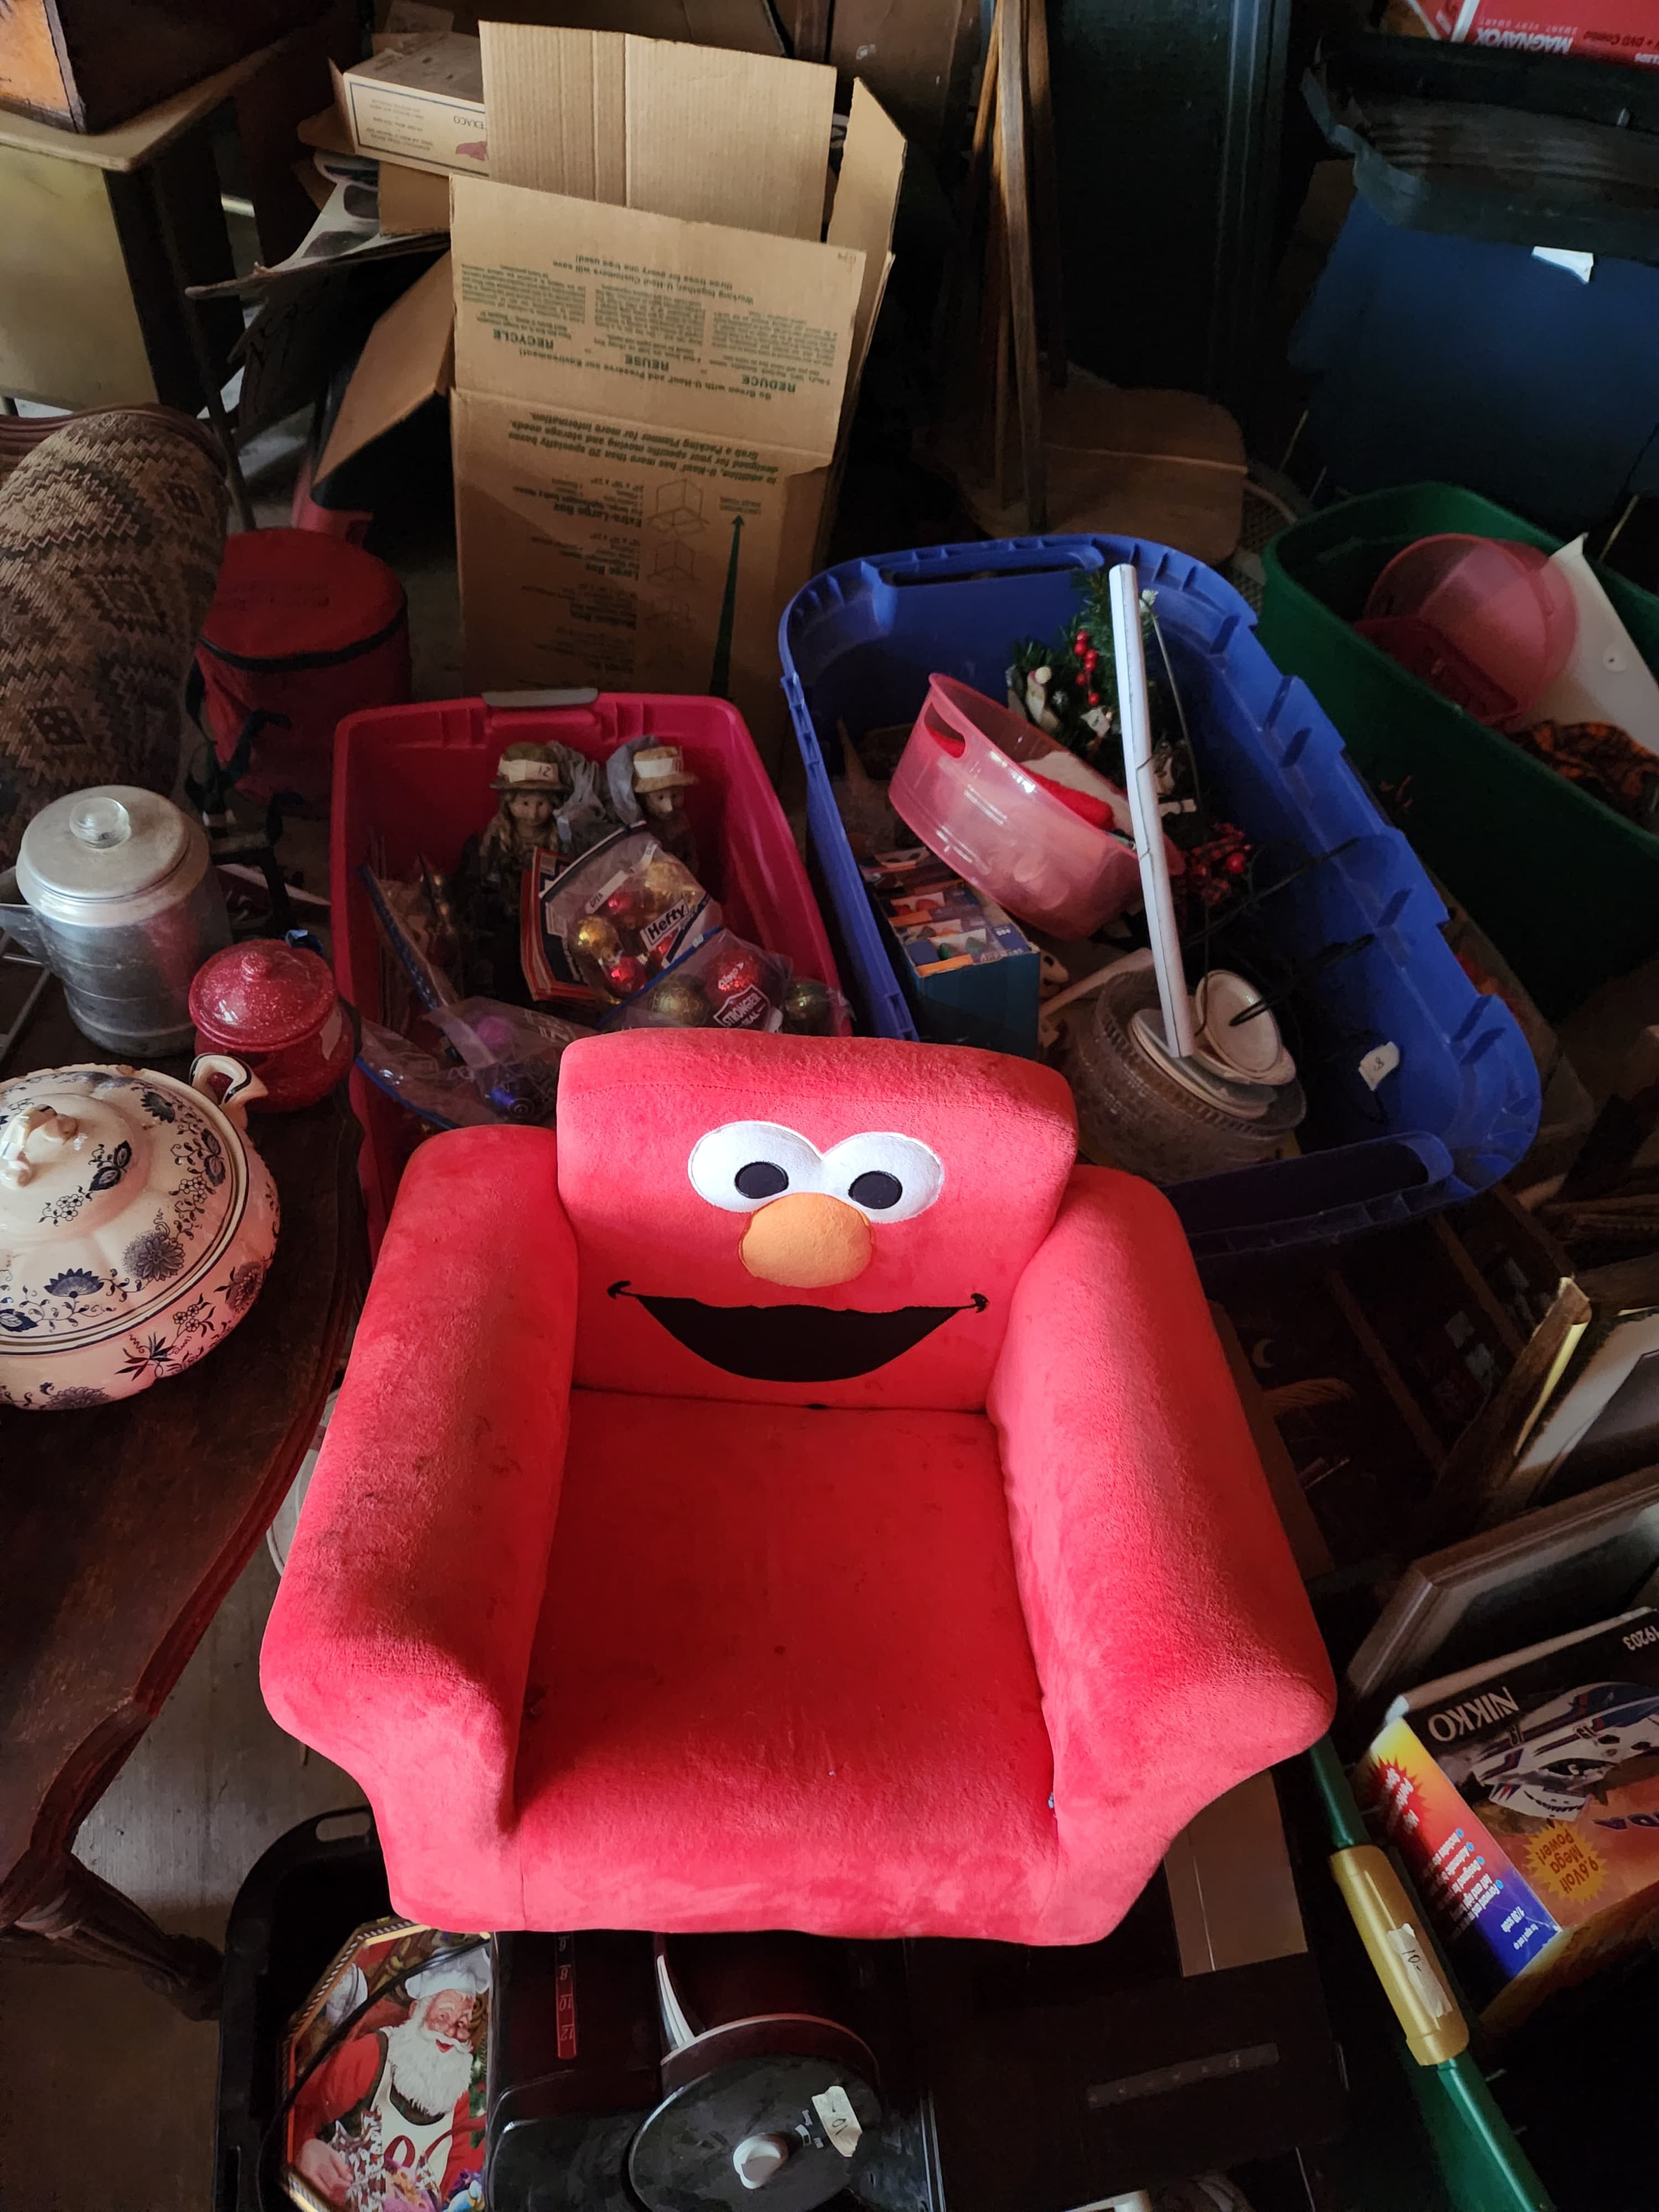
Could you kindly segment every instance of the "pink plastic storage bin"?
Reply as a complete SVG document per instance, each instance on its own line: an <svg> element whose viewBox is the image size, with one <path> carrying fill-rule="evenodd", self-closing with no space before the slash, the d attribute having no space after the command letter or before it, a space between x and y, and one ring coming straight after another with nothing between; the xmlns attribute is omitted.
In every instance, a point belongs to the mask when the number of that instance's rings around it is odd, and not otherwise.
<svg viewBox="0 0 1659 2212"><path fill-rule="evenodd" d="M1024 719L957 679L936 673L890 786L890 805L917 836L968 882L1018 918L1066 939L1087 937L1140 895L1139 871L1133 848L1087 821L1046 788L1003 745L1028 743L1034 732Z"/></svg>
<svg viewBox="0 0 1659 2212"><path fill-rule="evenodd" d="M687 769L699 780L686 793L687 811L698 840L701 875L734 932L789 958L795 971L839 988L827 935L787 823L741 716L726 702L704 697L602 695L592 706L544 710L494 710L477 699L368 710L342 721L336 737L331 823L331 913L335 973L340 992L368 1018L380 1019L380 933L358 868L367 861L392 877L413 876L419 856L445 872L454 867L465 840L489 819L497 802L489 787L500 753L510 741L559 742L601 760L626 740L649 733L683 747ZM416 1120L354 1069L350 1099L366 1134L361 1164L372 1251L378 1249L402 1170L422 1131Z"/></svg>
<svg viewBox="0 0 1659 2212"><path fill-rule="evenodd" d="M1401 665L1485 724L1498 725L1523 717L1570 659L1577 635L1577 614L1570 584L1540 548L1518 542L1446 532L1430 536L1406 548L1382 570L1371 589L1358 630Z"/></svg>

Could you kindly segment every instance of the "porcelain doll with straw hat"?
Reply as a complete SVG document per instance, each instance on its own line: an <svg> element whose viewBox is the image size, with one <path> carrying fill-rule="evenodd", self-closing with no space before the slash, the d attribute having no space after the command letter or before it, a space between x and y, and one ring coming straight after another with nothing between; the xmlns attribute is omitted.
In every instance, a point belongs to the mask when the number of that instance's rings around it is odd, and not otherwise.
<svg viewBox="0 0 1659 2212"><path fill-rule="evenodd" d="M647 823L663 848L696 873L696 849L695 836L684 811L684 793L699 780L684 769L683 749L672 744L647 742L632 751L632 789Z"/></svg>

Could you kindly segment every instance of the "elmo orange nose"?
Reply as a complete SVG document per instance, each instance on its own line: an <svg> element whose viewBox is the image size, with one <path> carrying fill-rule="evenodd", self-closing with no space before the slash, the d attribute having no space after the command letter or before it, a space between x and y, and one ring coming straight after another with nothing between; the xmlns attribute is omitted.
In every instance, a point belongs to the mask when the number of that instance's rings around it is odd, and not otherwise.
<svg viewBox="0 0 1659 2212"><path fill-rule="evenodd" d="M764 1205L751 1215L740 1245L740 1259L750 1275L791 1288L824 1288L853 1280L869 1266L872 1252L872 1231L865 1216L854 1207L830 1195L796 1192Z"/></svg>

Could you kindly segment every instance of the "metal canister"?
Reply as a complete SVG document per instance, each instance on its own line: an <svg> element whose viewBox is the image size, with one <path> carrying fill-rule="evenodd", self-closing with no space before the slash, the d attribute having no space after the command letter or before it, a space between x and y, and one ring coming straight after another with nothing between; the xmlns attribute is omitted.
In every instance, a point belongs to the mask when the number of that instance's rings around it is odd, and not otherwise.
<svg viewBox="0 0 1659 2212"><path fill-rule="evenodd" d="M74 1020L88 1036L131 1060L190 1049L194 1032L187 1000L191 978L205 958L230 942L229 923L204 830L164 797L137 787L104 786L67 795L41 810L24 831L15 869L0 876L0 926L60 976Z"/></svg>

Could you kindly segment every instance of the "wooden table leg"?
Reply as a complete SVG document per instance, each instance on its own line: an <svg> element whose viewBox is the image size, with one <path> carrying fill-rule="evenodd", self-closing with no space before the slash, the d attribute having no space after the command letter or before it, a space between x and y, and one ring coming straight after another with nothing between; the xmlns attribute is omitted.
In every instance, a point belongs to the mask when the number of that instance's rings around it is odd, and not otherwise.
<svg viewBox="0 0 1659 2212"><path fill-rule="evenodd" d="M217 1949L202 1939L167 1935L122 1893L70 1856L65 1860L62 1887L52 1899L19 1917L14 1924L17 1933L45 1940L56 1957L77 1963L129 1966L137 1971L149 1986L167 1997L188 2019L208 2020L218 2017L222 1960Z"/></svg>

